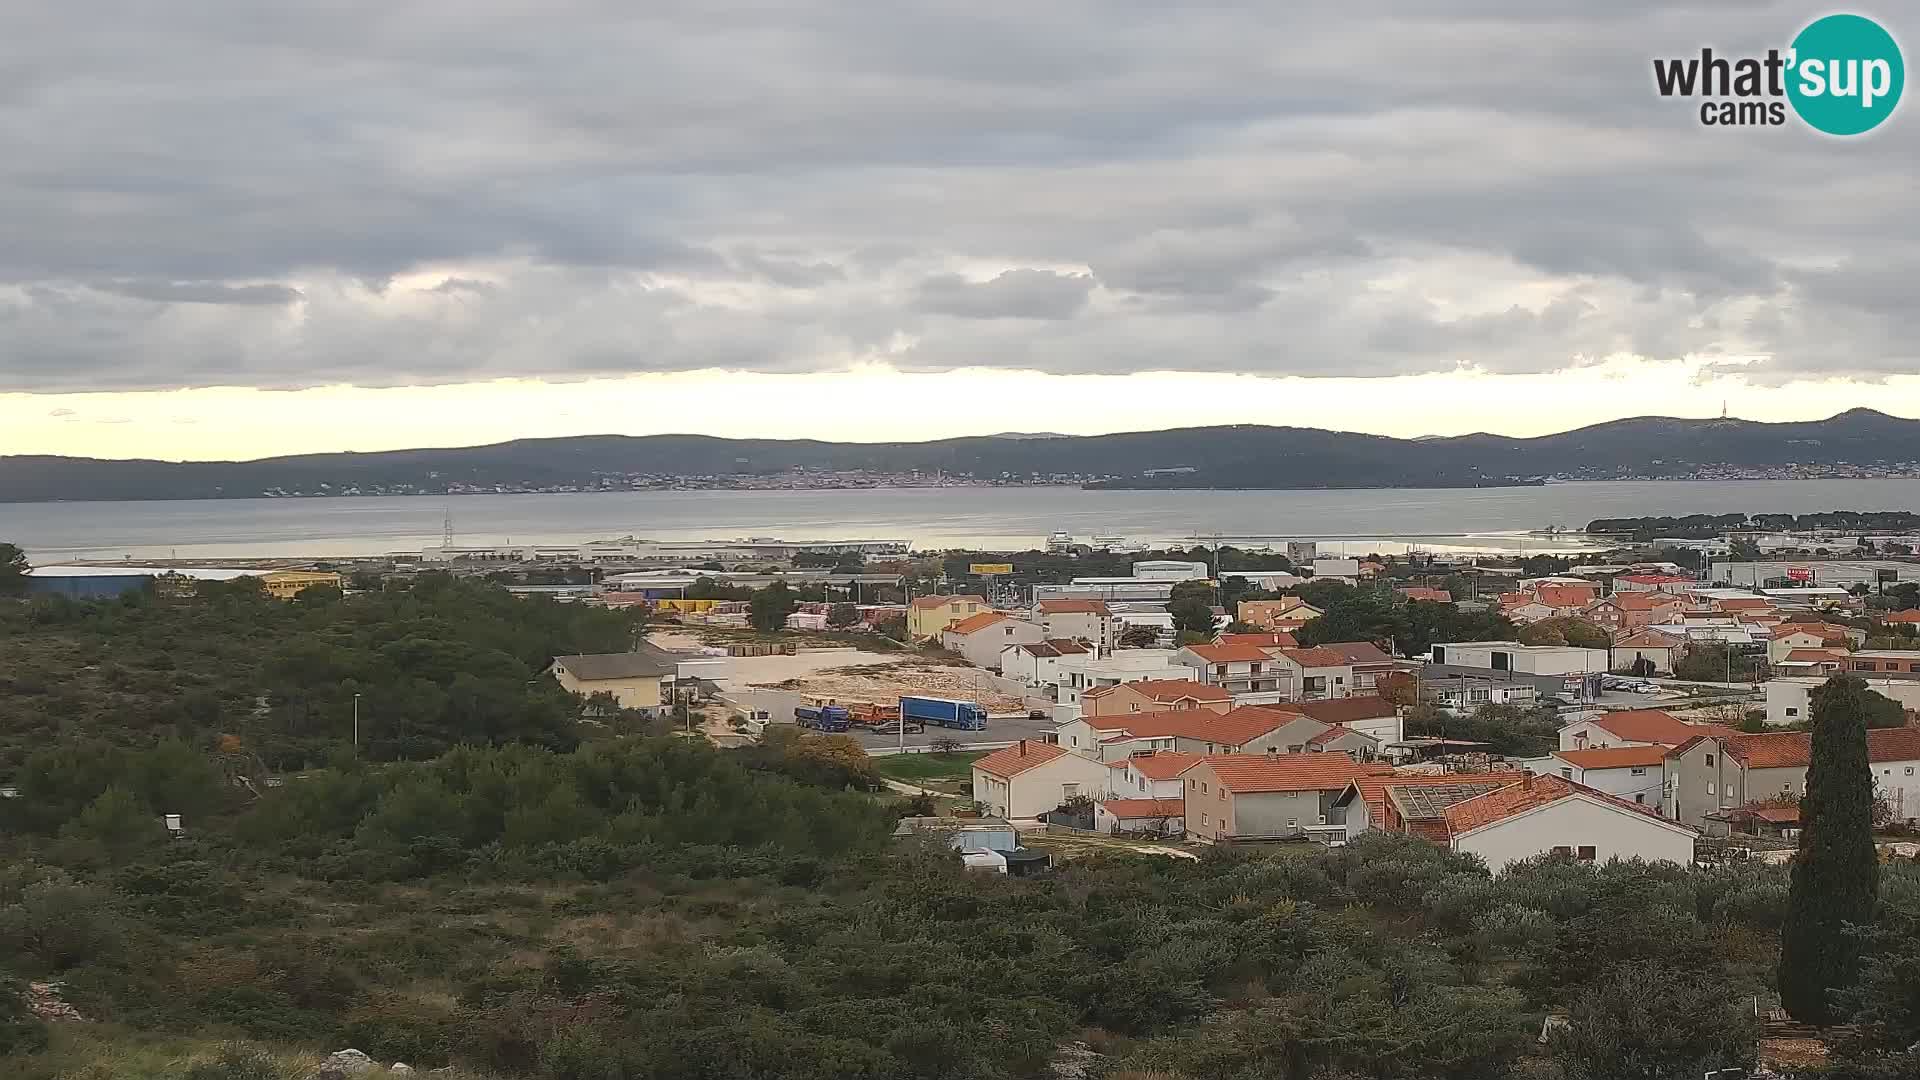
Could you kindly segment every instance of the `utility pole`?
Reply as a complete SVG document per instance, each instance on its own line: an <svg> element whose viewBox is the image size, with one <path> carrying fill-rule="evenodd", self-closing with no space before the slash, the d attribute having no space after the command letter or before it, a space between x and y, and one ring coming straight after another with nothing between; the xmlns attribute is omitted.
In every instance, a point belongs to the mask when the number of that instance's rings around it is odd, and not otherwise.
<svg viewBox="0 0 1920 1080"><path fill-rule="evenodd" d="M360 700L362 695L357 692L353 694L352 704L353 719L352 738L355 754L357 757L360 744L359 732L360 724Z"/></svg>

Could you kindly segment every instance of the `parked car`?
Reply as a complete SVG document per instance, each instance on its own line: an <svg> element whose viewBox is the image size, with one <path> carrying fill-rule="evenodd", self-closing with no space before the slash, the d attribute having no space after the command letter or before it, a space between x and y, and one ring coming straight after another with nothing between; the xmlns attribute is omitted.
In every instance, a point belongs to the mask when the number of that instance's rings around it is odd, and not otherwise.
<svg viewBox="0 0 1920 1080"><path fill-rule="evenodd" d="M903 722L898 720L880 724L873 729L876 734L887 735L901 735ZM913 721L905 721L904 725L906 734L918 734L924 732L926 725Z"/></svg>

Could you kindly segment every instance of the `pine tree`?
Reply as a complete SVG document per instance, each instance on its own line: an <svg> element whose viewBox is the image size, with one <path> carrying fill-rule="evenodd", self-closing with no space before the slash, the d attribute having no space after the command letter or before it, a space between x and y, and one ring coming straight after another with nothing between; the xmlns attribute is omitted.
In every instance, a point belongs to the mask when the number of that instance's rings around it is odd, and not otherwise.
<svg viewBox="0 0 1920 1080"><path fill-rule="evenodd" d="M1848 988L1859 978L1859 944L1846 927L1872 923L1877 899L1878 866L1870 825L1874 795L1866 741L1869 689L1858 676L1845 675L1832 678L1813 693L1811 757L1802 809L1798 852L1792 867L1789 909L1783 932L1778 982L1784 1008L1798 1021L1826 1025L1838 1020L1834 991Z"/></svg>

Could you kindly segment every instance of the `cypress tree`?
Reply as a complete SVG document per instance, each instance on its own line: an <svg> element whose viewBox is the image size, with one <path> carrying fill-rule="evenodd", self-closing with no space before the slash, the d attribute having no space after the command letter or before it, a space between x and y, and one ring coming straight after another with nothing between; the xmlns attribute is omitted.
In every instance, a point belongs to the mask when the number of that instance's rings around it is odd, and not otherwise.
<svg viewBox="0 0 1920 1080"><path fill-rule="evenodd" d="M1831 679L1812 694L1811 758L1801 810L1799 846L1792 868L1789 907L1783 931L1778 979L1782 1003L1789 1014L1802 1022L1826 1025L1838 1020L1833 992L1850 986L1859 978L1859 943L1845 928L1873 922L1877 896L1878 861L1871 834L1873 783L1867 753L1868 687L1858 676L1842 675Z"/></svg>

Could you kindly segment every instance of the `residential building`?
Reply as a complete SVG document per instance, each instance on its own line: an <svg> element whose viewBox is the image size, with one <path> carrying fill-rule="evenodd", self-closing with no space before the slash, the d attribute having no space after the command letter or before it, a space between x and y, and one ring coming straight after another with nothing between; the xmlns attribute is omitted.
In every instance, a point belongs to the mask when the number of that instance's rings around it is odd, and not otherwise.
<svg viewBox="0 0 1920 1080"><path fill-rule="evenodd" d="M1560 611L1577 611L1591 604L1598 599L1599 588L1598 584L1590 582L1559 584L1538 584L1532 588L1533 599L1542 604Z"/></svg>
<svg viewBox="0 0 1920 1080"><path fill-rule="evenodd" d="M951 624L990 610L990 606L984 597L976 594L922 596L912 599L908 606L907 617L907 634L915 641L938 640L943 631Z"/></svg>
<svg viewBox="0 0 1920 1080"><path fill-rule="evenodd" d="M1683 602L1679 597L1661 593L1639 592L1622 592L1610 597L1598 599L1579 611L1579 616L1615 634L1631 632L1646 626L1662 622L1679 614L1683 608Z"/></svg>
<svg viewBox="0 0 1920 1080"><path fill-rule="evenodd" d="M1901 611L1889 612L1880 617L1880 621L1884 624L1892 626L1915 625L1920 625L1920 609L1910 609Z"/></svg>
<svg viewBox="0 0 1920 1080"><path fill-rule="evenodd" d="M1003 819L989 818L923 817L900 818L893 835L898 838L931 835L945 838L955 850L964 853L987 851L1011 851L1020 847L1018 833L1011 824Z"/></svg>
<svg viewBox="0 0 1920 1080"><path fill-rule="evenodd" d="M1565 610L1553 607L1535 600L1528 599L1515 604L1502 606L1501 613L1513 623L1524 625L1567 614Z"/></svg>
<svg viewBox="0 0 1920 1080"><path fill-rule="evenodd" d="M1079 795L1097 799L1105 793L1108 771L1106 766L1091 758L1070 752L1057 745L1022 739L1012 746L1002 748L974 762L972 772L973 799L1001 818L1034 818Z"/></svg>
<svg viewBox="0 0 1920 1080"><path fill-rule="evenodd" d="M259 578L265 592L275 599L292 599L305 589L318 587L338 589L342 587L343 577L337 572L281 570L266 573Z"/></svg>
<svg viewBox="0 0 1920 1080"><path fill-rule="evenodd" d="M1667 750L1663 767L1666 779L1662 805L1665 816L1697 828L1708 828L1714 814L1745 804L1746 770L1724 735L1701 734Z"/></svg>
<svg viewBox="0 0 1920 1080"><path fill-rule="evenodd" d="M1332 838L1344 837L1344 824L1334 801L1365 769L1343 753L1210 756L1186 770L1185 817L1188 836L1211 843L1266 839L1283 839L1316 834Z"/></svg>
<svg viewBox="0 0 1920 1080"><path fill-rule="evenodd" d="M1047 639L1064 639L1085 641L1103 654L1112 652L1116 648L1120 631L1120 625L1105 600L1043 600L1034 606L1034 621L1042 625Z"/></svg>
<svg viewBox="0 0 1920 1080"><path fill-rule="evenodd" d="M1607 672L1610 662L1609 650L1547 645L1531 646L1513 642L1438 643L1431 648L1432 663L1500 671L1512 671L1538 675L1574 675Z"/></svg>
<svg viewBox="0 0 1920 1080"><path fill-rule="evenodd" d="M1175 651L1168 649L1121 649L1110 655L1063 656L1059 659L1054 685L1054 699L1057 703L1056 720L1063 720L1080 713L1081 695L1087 690L1123 683L1147 680L1187 680L1192 674L1192 670L1174 661Z"/></svg>
<svg viewBox="0 0 1920 1080"><path fill-rule="evenodd" d="M1496 875L1515 863L1550 852L1588 862L1635 859L1691 865L1698 831L1663 817L1651 807L1633 803L1559 776L1528 776L1515 783L1444 806L1439 815L1449 848L1479 856Z"/></svg>
<svg viewBox="0 0 1920 1080"><path fill-rule="evenodd" d="M1716 724L1691 724L1660 709L1614 710L1583 718L1563 726L1559 733L1559 750L1579 750L1629 746L1678 746L1699 735L1737 735L1733 729Z"/></svg>
<svg viewBox="0 0 1920 1080"><path fill-rule="evenodd" d="M1826 682L1826 677L1815 676L1784 676L1771 679L1764 684L1766 696L1766 723L1770 726L1781 727L1801 722L1811 717L1812 693ZM1899 703L1906 711L1920 710L1920 681L1909 674L1876 677L1865 672L1857 672L1864 680L1870 689Z"/></svg>
<svg viewBox="0 0 1920 1080"><path fill-rule="evenodd" d="M1352 669L1347 686L1350 694L1366 694L1375 692L1378 677L1400 669L1400 663L1372 643L1364 642L1329 642L1314 647L1339 655L1345 667Z"/></svg>
<svg viewBox="0 0 1920 1080"><path fill-rule="evenodd" d="M1758 734L1735 734L1675 749L1669 768L1680 804L1678 816L1686 820L1757 803L1803 796L1811 757L1811 734L1807 732L1775 732ZM1896 821L1920 821L1920 727L1870 729L1867 733L1868 762L1877 797L1886 801ZM1711 754L1713 766L1705 764Z"/></svg>
<svg viewBox="0 0 1920 1080"><path fill-rule="evenodd" d="M1847 659L1845 670L1866 675L1872 673L1891 673L1920 674L1920 650L1862 650L1852 653Z"/></svg>
<svg viewBox="0 0 1920 1080"><path fill-rule="evenodd" d="M1391 770L1360 775L1335 799L1335 807L1344 815L1345 837L1351 841L1369 831L1421 835L1429 839L1443 839L1445 834L1432 826L1443 806L1521 781L1527 774L1522 770L1495 771L1476 773L1441 773Z"/></svg>
<svg viewBox="0 0 1920 1080"><path fill-rule="evenodd" d="M1184 830L1184 798L1136 799L1112 798L1096 803L1095 829L1117 835L1125 834L1160 837L1180 835Z"/></svg>
<svg viewBox="0 0 1920 1080"><path fill-rule="evenodd" d="M1253 646L1201 644L1186 646L1176 652L1174 661L1190 669L1193 680L1224 689L1235 696L1264 693L1273 695L1271 701L1285 700L1285 689L1280 684L1283 672L1266 650Z"/></svg>
<svg viewBox="0 0 1920 1080"><path fill-rule="evenodd" d="M1365 694L1342 698L1290 703L1281 708L1303 714L1324 724L1340 726L1366 735L1382 744L1398 742L1404 739L1404 722L1399 710L1392 702L1377 694Z"/></svg>
<svg viewBox="0 0 1920 1080"><path fill-rule="evenodd" d="M1652 627L1626 632L1617 638L1610 650L1611 657L1610 666L1613 671L1628 672L1636 670L1642 660L1652 664L1652 675L1668 675L1672 673L1674 662L1684 654L1686 643L1684 639Z"/></svg>
<svg viewBox="0 0 1920 1080"><path fill-rule="evenodd" d="M1285 596L1271 600L1243 600L1236 605L1236 617L1238 621L1272 630L1276 629L1276 622L1302 623L1321 616L1323 612L1297 597Z"/></svg>
<svg viewBox="0 0 1920 1080"><path fill-rule="evenodd" d="M1385 741L1362 731L1336 724L1328 727L1308 740L1304 749L1309 752L1339 752L1346 753L1357 761L1374 761L1384 756Z"/></svg>
<svg viewBox="0 0 1920 1080"><path fill-rule="evenodd" d="M1641 805L1658 809L1663 806L1666 788L1665 765L1670 748L1660 745L1644 745L1578 750L1560 750L1526 763L1529 770L1540 775L1556 775Z"/></svg>
<svg viewBox="0 0 1920 1080"><path fill-rule="evenodd" d="M1415 601L1422 601L1440 603L1453 603L1453 597L1448 590L1425 587L1410 586L1397 588L1396 592L1404 599L1410 602Z"/></svg>
<svg viewBox="0 0 1920 1080"><path fill-rule="evenodd" d="M1783 623L1771 629L1767 649L1769 663L1779 663L1795 650L1849 649L1850 643L1845 628L1821 623Z"/></svg>
<svg viewBox="0 0 1920 1080"><path fill-rule="evenodd" d="M1218 636L1216 643L1224 645L1247 645L1267 650L1279 648L1299 648L1298 642L1291 633L1277 632L1263 632L1261 633L1224 633Z"/></svg>
<svg viewBox="0 0 1920 1080"><path fill-rule="evenodd" d="M1174 751L1146 751L1108 762L1110 772L1107 791L1109 797L1134 799L1155 798L1180 798L1184 790L1181 774L1201 759L1204 755Z"/></svg>
<svg viewBox="0 0 1920 1080"><path fill-rule="evenodd" d="M1772 664L1773 671L1777 676L1824 679L1844 670L1847 657L1843 651L1824 649L1794 649Z"/></svg>
<svg viewBox="0 0 1920 1080"><path fill-rule="evenodd" d="M1090 653L1090 647L1073 640L1051 639L1038 642L1012 645L1003 648L996 668L1007 678L1015 679L1030 687L1050 686L1058 676L1060 659L1069 656L1082 656Z"/></svg>
<svg viewBox="0 0 1920 1080"><path fill-rule="evenodd" d="M1276 695L1269 700L1284 702L1324 700L1347 697L1352 693L1355 679L1354 667L1341 652L1329 647L1320 647L1271 650L1270 669L1276 677L1270 681L1268 688Z"/></svg>
<svg viewBox="0 0 1920 1080"><path fill-rule="evenodd" d="M625 653L555 656L548 670L563 689L592 701L597 695L608 695L618 708L636 710L648 716L655 715L671 704L673 685L677 669L677 657L643 642L636 651Z"/></svg>
<svg viewBox="0 0 1920 1080"><path fill-rule="evenodd" d="M1088 689L1081 697L1081 714L1087 718L1115 716L1146 712L1204 709L1223 714L1235 707L1231 694L1222 688L1184 679L1170 680L1146 680Z"/></svg>
<svg viewBox="0 0 1920 1080"><path fill-rule="evenodd" d="M997 670L1003 650L1012 645L1037 643L1045 639L1045 631L1037 624L996 612L983 612L958 621L947 627L940 635L941 644L945 649L958 654L975 666Z"/></svg>
<svg viewBox="0 0 1920 1080"><path fill-rule="evenodd" d="M1243 706L1222 714L1206 709L1145 712L1121 716L1081 717L1059 726L1056 731L1057 745L1102 761L1115 761L1146 752L1171 751L1199 754L1256 754L1309 752L1313 738L1330 727L1301 713L1279 708Z"/></svg>

